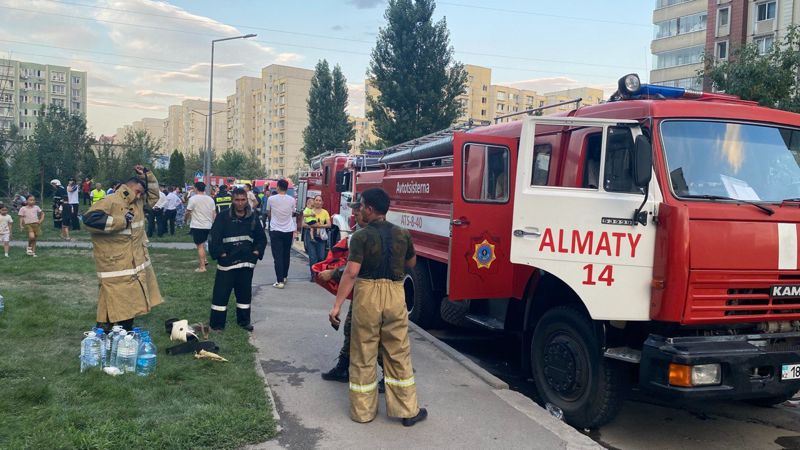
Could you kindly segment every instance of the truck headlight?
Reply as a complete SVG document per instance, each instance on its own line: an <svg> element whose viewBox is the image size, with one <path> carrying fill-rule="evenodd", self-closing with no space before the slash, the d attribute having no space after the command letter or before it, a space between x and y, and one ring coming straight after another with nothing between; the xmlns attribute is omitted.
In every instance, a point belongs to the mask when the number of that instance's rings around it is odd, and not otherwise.
<svg viewBox="0 0 800 450"><path fill-rule="evenodd" d="M692 366L691 380L693 385L696 386L717 385L721 383L721 368L720 364L706 364L702 365L698 365Z"/></svg>
<svg viewBox="0 0 800 450"><path fill-rule="evenodd" d="M689 387L717 385L721 384L721 368L720 364L707 364L691 366L673 363L669 364L669 384L674 386Z"/></svg>

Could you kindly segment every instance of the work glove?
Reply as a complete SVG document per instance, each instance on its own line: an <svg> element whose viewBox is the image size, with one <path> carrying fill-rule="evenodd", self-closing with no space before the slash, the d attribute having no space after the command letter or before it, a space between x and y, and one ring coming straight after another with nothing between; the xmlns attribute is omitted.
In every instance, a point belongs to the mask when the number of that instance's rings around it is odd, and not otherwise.
<svg viewBox="0 0 800 450"><path fill-rule="evenodd" d="M126 221L128 225L130 225L134 218L134 214L133 211L128 211L124 216Z"/></svg>

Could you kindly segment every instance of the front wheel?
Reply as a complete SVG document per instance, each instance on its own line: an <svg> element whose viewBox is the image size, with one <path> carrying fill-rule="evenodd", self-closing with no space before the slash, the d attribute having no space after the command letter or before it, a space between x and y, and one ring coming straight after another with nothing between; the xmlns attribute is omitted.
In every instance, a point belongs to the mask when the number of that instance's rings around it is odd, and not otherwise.
<svg viewBox="0 0 800 450"><path fill-rule="evenodd" d="M591 321L585 314L571 307L557 307L545 313L537 324L531 344L532 373L538 393L545 404L549 403L559 408L564 414L565 421L576 428L596 428L612 420L620 409L624 394L628 386L627 373L619 362L602 357L600 341Z"/></svg>
<svg viewBox="0 0 800 450"><path fill-rule="evenodd" d="M424 328L436 327L440 322L440 305L441 299L436 297L431 287L431 282L427 262L422 259L418 259L416 266L411 269L407 269L407 274L404 284L407 305L409 313L409 319Z"/></svg>

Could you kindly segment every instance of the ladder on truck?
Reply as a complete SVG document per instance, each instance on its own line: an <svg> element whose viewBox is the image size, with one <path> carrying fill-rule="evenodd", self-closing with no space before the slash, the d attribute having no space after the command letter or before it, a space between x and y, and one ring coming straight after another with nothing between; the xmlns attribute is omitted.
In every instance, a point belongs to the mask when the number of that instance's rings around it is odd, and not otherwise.
<svg viewBox="0 0 800 450"><path fill-rule="evenodd" d="M475 121L471 119L469 121L451 126L445 129L389 147L383 150L385 156L395 153L444 138L452 136L455 132L467 131L476 127L489 125L489 121Z"/></svg>

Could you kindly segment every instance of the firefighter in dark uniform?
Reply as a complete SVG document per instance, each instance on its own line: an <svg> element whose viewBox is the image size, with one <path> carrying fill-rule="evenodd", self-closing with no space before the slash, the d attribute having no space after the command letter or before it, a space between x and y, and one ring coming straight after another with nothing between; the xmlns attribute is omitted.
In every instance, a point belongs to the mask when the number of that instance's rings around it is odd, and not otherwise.
<svg viewBox="0 0 800 450"><path fill-rule="evenodd" d="M352 312L353 310L352 301L343 326L344 341L341 348L336 366L327 372L322 373L321 376L324 380L330 381L349 382L350 347L352 323ZM339 283L346 266L344 266L323 271L317 274L317 278L323 281L327 281L332 280ZM347 204L352 210L356 221L354 232L362 228L367 225L363 220L360 213L361 206L361 202L351 202ZM378 388L379 392L385 392L385 384L383 378L379 383ZM380 353L378 355L378 364L383 367L382 359ZM349 242L353 235L352 234L346 238L349 247Z"/></svg>
<svg viewBox="0 0 800 450"><path fill-rule="evenodd" d="M232 203L232 198L231 193L228 193L227 186L223 184L219 187L219 191L217 193L214 198L215 202L217 215L219 215L230 207Z"/></svg>
<svg viewBox="0 0 800 450"><path fill-rule="evenodd" d="M427 417L427 410L418 406L414 374L411 363L408 333L408 314L403 286L405 269L415 266L416 257L409 232L385 220L390 201L387 193L378 187L363 191L361 198L361 217L368 225L355 233L350 241L347 265L341 277L334 305L329 314L329 320L334 327L338 327L341 306L355 286L352 307L352 322L349 371L350 413L352 420L362 423L373 421L378 411L378 384L376 363L379 347L383 356L387 415L402 419L403 426L411 426Z"/></svg>
<svg viewBox="0 0 800 450"><path fill-rule="evenodd" d="M231 291L234 291L236 299L236 315L238 325L249 331L253 330L250 320L253 272L257 261L263 258L266 242L266 236L262 224L248 203L246 191L237 187L232 194L233 206L218 214L212 226L209 237L209 254L218 264L213 291L209 326L215 330L221 330L225 328L227 307Z"/></svg>

